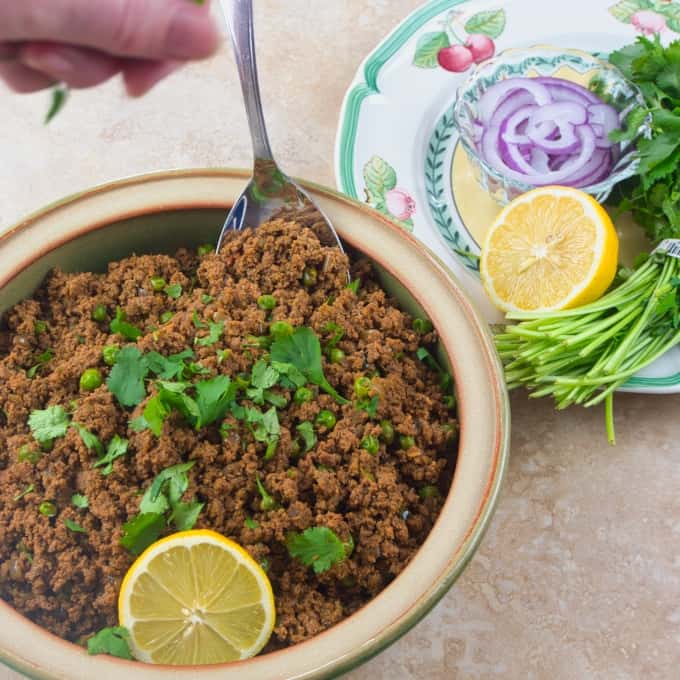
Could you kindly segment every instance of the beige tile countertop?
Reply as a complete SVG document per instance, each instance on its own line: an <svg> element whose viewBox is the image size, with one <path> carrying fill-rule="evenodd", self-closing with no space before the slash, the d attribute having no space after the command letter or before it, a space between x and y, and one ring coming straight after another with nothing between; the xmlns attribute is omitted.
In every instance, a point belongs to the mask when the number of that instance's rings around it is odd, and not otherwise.
<svg viewBox="0 0 680 680"><path fill-rule="evenodd" d="M346 676L352 680L483 680L497 678L548 680L650 680L676 677L680 656L680 442L680 396L620 395L616 401L618 444L613 449L605 442L602 411L573 410L557 414L549 401L530 402L522 392L512 395L513 429L510 469L493 523L478 553L451 592L421 624L380 656ZM100 182L134 174L172 167L249 166L250 149L232 55L225 47L212 61L187 68L142 100L126 100L117 80L91 92L78 92L57 119L46 129L41 122L48 102L45 94L19 98L0 88L0 230L50 201ZM257 0L256 14L263 97L274 149L287 172L333 186L333 143L342 96L362 58L401 18L417 6L417 0ZM19 677L6 670L0 670L0 680Z"/></svg>

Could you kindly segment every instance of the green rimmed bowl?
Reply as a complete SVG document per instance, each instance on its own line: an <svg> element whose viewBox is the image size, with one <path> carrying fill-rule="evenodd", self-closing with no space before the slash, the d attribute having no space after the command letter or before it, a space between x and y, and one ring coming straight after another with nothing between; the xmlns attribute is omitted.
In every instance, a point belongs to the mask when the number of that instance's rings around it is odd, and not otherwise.
<svg viewBox="0 0 680 680"><path fill-rule="evenodd" d="M104 656L88 656L86 651L43 630L0 600L0 661L31 677L49 680L152 680L171 677L175 680L242 680L331 678L360 664L387 647L416 624L451 587L478 547L495 505L508 456L509 408L501 370L488 330L454 280L434 256L417 241L371 209L327 189L307 184L303 185L334 224L345 243L374 260L384 287L411 313L430 316L441 338L440 357L450 368L457 385L461 434L457 464L452 486L441 513L428 538L401 575L365 607L321 635L284 650L235 664L195 667L151 666ZM0 237L0 313L32 293L52 267L58 266L67 271L103 271L107 263L134 253L169 252L216 239L229 206L238 196L248 176L244 171L196 170L163 173L124 180L78 194L26 218Z"/></svg>

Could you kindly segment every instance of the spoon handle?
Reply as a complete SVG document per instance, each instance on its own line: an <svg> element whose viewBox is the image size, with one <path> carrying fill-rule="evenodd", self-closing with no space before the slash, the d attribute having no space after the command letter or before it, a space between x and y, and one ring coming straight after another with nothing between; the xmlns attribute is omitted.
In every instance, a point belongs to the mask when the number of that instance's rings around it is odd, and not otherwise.
<svg viewBox="0 0 680 680"><path fill-rule="evenodd" d="M240 80L252 141L255 160L273 160L263 115L257 71L254 40L254 29L252 0L220 0L221 5L230 33Z"/></svg>

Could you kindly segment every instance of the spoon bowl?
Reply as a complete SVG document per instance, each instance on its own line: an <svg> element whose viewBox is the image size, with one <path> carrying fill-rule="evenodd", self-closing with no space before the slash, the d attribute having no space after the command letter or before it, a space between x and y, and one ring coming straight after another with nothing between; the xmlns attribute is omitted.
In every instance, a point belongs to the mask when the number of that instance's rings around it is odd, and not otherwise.
<svg viewBox="0 0 680 680"><path fill-rule="evenodd" d="M323 245L339 247L344 252L342 244L332 224L303 189L280 169L273 156L268 139L262 108L257 71L254 41L254 26L252 0L219 0L230 32L241 84L254 152L254 165L253 176L229 212L216 245L218 253L225 238L230 231L239 231L245 228L255 228L272 219L285 218L297 221L312 228Z"/></svg>

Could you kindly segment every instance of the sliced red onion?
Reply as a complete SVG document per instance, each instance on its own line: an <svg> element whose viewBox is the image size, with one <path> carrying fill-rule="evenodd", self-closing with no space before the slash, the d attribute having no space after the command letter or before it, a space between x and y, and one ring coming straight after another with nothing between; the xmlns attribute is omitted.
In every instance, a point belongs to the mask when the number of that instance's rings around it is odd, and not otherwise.
<svg viewBox="0 0 680 680"><path fill-rule="evenodd" d="M487 90L479 102L480 119L475 127L476 137L483 130L479 144L481 154L494 169L509 179L533 186L560 184L575 186L586 186L597 183L607 176L620 154L620 147L609 140L610 131L620 128L620 118L616 110L601 101L595 94L575 83L555 78L542 77L533 79L513 78L499 82Z"/></svg>
<svg viewBox="0 0 680 680"><path fill-rule="evenodd" d="M527 92L532 96L535 103L542 106L552 101L550 93L547 88L535 79L529 78L512 78L496 83L486 90L480 99L478 106L479 118L482 123L488 125L499 106L504 102L506 98L516 96L514 93L523 91Z"/></svg>
<svg viewBox="0 0 680 680"><path fill-rule="evenodd" d="M602 133L598 135L597 144L598 148L609 148L613 146L613 142L609 138L609 134L620 127L618 112L612 106L605 104L594 104L588 107L588 120L594 130L595 125L602 128Z"/></svg>

